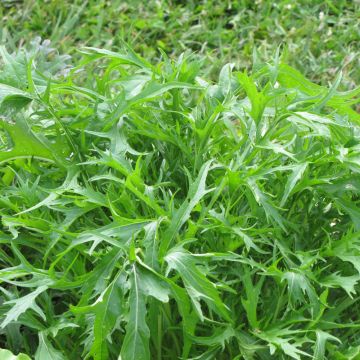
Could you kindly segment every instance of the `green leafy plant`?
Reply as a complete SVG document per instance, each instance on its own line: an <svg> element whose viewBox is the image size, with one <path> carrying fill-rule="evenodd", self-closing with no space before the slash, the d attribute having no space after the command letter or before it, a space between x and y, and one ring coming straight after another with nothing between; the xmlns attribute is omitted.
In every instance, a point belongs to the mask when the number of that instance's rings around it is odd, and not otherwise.
<svg viewBox="0 0 360 360"><path fill-rule="evenodd" d="M276 57L269 64L255 61L252 73L238 72L232 64L224 65L215 84L202 78L196 58L184 54L174 61L163 54L161 63L151 64L125 45L121 53L84 47L81 60L71 68L48 44L41 44L31 50L10 54L2 47L2 70L0 74L1 116L0 281L0 346L16 353L21 351L36 359L239 359L357 359L360 352L359 334L360 226L359 220L360 156L359 114L353 108L358 102L360 89L340 92L341 73L328 88L314 84Z"/></svg>

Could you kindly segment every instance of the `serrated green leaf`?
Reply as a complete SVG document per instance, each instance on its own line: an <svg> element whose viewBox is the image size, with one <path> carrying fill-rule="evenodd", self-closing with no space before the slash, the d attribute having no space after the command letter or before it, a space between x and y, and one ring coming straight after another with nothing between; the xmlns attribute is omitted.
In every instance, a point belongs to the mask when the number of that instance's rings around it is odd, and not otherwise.
<svg viewBox="0 0 360 360"><path fill-rule="evenodd" d="M94 329L94 339L89 353L95 360L104 360L109 358L108 344L107 339L111 334L115 326L118 319L122 313L124 305L123 303L124 299L123 292L124 280L120 272L106 289L102 293L97 300L93 310L95 314Z"/></svg>
<svg viewBox="0 0 360 360"><path fill-rule="evenodd" d="M45 315L42 309L36 304L35 299L42 293L48 289L48 287L44 285L40 286L34 291L24 296L17 299L7 301L3 304L7 305L11 305L11 309L5 314L5 317L1 324L1 328L4 328L12 322L17 320L19 316L28 310L31 309L37 313L45 321Z"/></svg>
<svg viewBox="0 0 360 360"><path fill-rule="evenodd" d="M200 270L196 264L196 261L191 254L180 248L177 248L172 250L166 255L165 260L167 262L169 270L174 269L179 273L185 285L185 287L201 319L203 319L203 315L199 305L198 300L202 299L207 303L209 307L218 313L222 317L230 322L229 312L227 308L223 303L219 295L214 283L210 282Z"/></svg>
<svg viewBox="0 0 360 360"><path fill-rule="evenodd" d="M190 185L188 194L186 199L179 208L175 210L170 225L165 233L160 245L160 256L164 256L176 234L188 219L193 209L198 203L202 198L205 195L210 191L206 189L206 179L211 165L211 161L206 162L208 163L203 164L195 181Z"/></svg>
<svg viewBox="0 0 360 360"><path fill-rule="evenodd" d="M325 350L326 342L331 340L337 342L337 343L341 343L341 341L337 338L321 330L317 330L316 333L316 341L314 351L314 360L324 360L325 358Z"/></svg>
<svg viewBox="0 0 360 360"><path fill-rule="evenodd" d="M146 320L146 295L143 288L142 279L139 275L136 265L132 264L131 282L131 286L129 298L129 304L130 308L129 315L129 321L126 328L126 334L123 342L119 359L124 360L150 359L149 341L150 335L149 329Z"/></svg>

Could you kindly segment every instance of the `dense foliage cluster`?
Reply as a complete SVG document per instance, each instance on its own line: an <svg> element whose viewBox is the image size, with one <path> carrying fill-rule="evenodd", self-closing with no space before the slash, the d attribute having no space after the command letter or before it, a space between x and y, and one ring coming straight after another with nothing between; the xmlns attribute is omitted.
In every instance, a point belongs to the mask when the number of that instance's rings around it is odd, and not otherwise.
<svg viewBox="0 0 360 360"><path fill-rule="evenodd" d="M360 355L359 327L360 233L360 151L359 114L353 109L359 98L360 89L340 92L341 72L328 88L314 84L276 57L271 62L263 63L254 58L252 73L236 70L231 62L223 67L215 83L201 76L199 62L184 54L174 61L164 55L155 66L125 46L118 52L85 47L76 66L50 48L48 43L35 41L30 50L11 53L1 47L2 64L0 74L0 216L0 347L22 354L18 359L107 359L137 360L156 359L357 359ZM5 358L11 354L1 349L0 355Z"/></svg>

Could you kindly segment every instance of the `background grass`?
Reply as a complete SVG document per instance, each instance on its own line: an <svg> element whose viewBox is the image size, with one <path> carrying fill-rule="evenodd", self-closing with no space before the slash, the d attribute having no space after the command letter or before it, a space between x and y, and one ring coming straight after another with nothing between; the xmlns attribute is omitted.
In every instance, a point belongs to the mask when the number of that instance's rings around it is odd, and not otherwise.
<svg viewBox="0 0 360 360"><path fill-rule="evenodd" d="M360 35L360 2L356 0L325 0L286 0L280 1L258 0L220 1L216 0L200 1L155 1L119 0L107 1L103 0L73 1L19 1L3 0L0 15L2 23L0 27L1 35L1 42L13 47L27 42L37 36L51 40L53 45L61 52L74 54L79 47L84 45L117 49L123 39L127 41L132 47L146 58L156 60L159 56L159 48L171 55L176 56L185 51L192 51L197 53L205 64L201 68L214 77L223 64L229 61L235 63L239 69L251 67L253 50L257 49L262 58L268 60L279 45L283 46L284 61L295 67L309 78L325 85L340 69L344 70L345 79L342 84L346 89L359 83L360 75L359 69L360 61L359 43Z"/></svg>

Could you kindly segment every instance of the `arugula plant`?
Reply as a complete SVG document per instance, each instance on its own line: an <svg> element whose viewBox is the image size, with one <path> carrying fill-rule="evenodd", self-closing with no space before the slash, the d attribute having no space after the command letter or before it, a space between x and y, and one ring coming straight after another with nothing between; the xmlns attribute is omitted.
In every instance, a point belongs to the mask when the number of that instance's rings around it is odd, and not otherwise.
<svg viewBox="0 0 360 360"><path fill-rule="evenodd" d="M6 359L20 352L17 359L115 359L130 360L163 359L357 359L360 355L359 329L360 231L360 150L359 115L352 107L358 103L360 88L340 93L341 73L328 88L314 84L276 57L269 63L254 62L252 74L237 71L231 63L223 67L215 84L201 77L196 59L185 54L172 61L164 54L161 62L152 64L125 46L120 53L90 47L81 50L82 59L71 67L68 57L59 56L46 42L30 49L11 54L1 47L0 96L1 247L0 252L0 346Z"/></svg>

